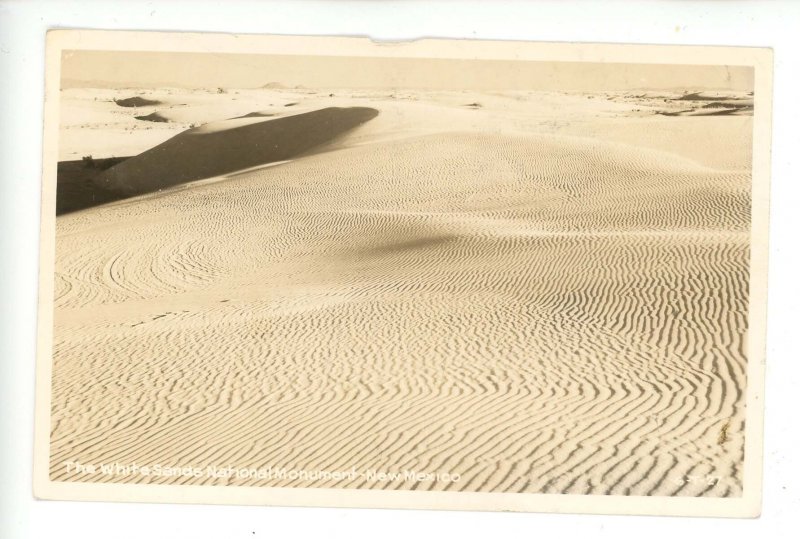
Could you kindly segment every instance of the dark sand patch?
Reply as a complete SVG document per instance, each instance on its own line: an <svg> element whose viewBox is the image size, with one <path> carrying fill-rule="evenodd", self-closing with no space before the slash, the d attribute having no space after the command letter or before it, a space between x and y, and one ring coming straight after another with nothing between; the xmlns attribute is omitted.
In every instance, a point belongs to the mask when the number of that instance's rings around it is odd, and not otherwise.
<svg viewBox="0 0 800 539"><path fill-rule="evenodd" d="M153 122L157 122L164 123L171 121L157 112L150 113L152 114L141 116L134 117L138 120Z"/></svg>
<svg viewBox="0 0 800 539"><path fill-rule="evenodd" d="M136 97L126 98L127 99L114 100L115 104L122 107L137 107L152 106L161 104L161 102L156 100L152 100L144 98L138 96L134 96Z"/></svg>

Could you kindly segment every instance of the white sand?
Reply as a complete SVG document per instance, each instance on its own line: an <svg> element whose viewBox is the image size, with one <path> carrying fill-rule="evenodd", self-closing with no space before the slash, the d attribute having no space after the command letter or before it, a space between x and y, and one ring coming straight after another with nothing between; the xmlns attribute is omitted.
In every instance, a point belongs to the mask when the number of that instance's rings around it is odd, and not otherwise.
<svg viewBox="0 0 800 539"><path fill-rule="evenodd" d="M177 90L145 91L141 96L163 102L134 111L111 102L138 92L72 89L63 92L61 154L63 160L143 154L105 172L103 181L149 194L60 216L57 225L56 296L51 477L62 480L521 492L727 496L741 494L749 233L751 116L669 117L655 114L657 98L514 93L229 90L225 95ZM181 185L174 181L195 154L199 163L209 151L204 139L238 148L262 139L232 135L252 126L265 136L275 135L268 122L329 108L369 107L380 113L349 132L320 126L329 142L264 157L287 162ZM363 470L459 473L461 481L309 480L70 475L63 461L173 466L283 467L300 470ZM168 122L135 120L156 112ZM257 111L269 116L227 121ZM214 123L168 140L191 126Z"/></svg>

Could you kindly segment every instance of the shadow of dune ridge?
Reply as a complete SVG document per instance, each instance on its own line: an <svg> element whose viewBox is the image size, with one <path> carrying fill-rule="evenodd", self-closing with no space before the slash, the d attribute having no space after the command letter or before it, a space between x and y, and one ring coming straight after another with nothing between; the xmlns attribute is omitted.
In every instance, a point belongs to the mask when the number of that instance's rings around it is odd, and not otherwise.
<svg viewBox="0 0 800 539"><path fill-rule="evenodd" d="M366 107L329 108L242 125L225 126L225 122L185 131L156 146L105 171L93 180L99 188L120 194L121 198L140 195L192 181L218 176L256 166L292 159L334 141L337 137L377 116L378 110Z"/></svg>
<svg viewBox="0 0 800 539"><path fill-rule="evenodd" d="M68 161L62 161L57 164L56 205L56 215L61 215L116 201L124 197L112 191L98 186L95 181L104 171L131 157L118 157L98 159L91 159L87 155L87 159Z"/></svg>

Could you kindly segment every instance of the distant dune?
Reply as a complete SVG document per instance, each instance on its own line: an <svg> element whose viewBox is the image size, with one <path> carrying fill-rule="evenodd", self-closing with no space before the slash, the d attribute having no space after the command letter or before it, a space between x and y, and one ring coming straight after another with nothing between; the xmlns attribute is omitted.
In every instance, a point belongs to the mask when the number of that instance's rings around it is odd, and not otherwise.
<svg viewBox="0 0 800 539"><path fill-rule="evenodd" d="M268 117L276 116L276 113L265 111L254 111L256 112L251 112L243 115L234 117L233 119L247 118Z"/></svg>
<svg viewBox="0 0 800 539"><path fill-rule="evenodd" d="M137 96L128 98L125 99L115 100L115 102L118 106L125 107L140 107L158 105L161 103L156 100L151 100Z"/></svg>
<svg viewBox="0 0 800 539"><path fill-rule="evenodd" d="M701 92L688 93L682 96L678 99L693 101L717 101L722 99L735 100L752 100L752 92L741 92L737 93L720 91L703 91Z"/></svg>
<svg viewBox="0 0 800 539"><path fill-rule="evenodd" d="M136 116L135 118L139 120L154 122L169 122L169 119L157 112L154 112L148 115Z"/></svg>
<svg viewBox="0 0 800 539"><path fill-rule="evenodd" d="M710 91L688 93L646 92L631 94L624 94L618 98L638 104L645 110L649 109L656 114L667 116L752 116L754 105L752 92Z"/></svg>
<svg viewBox="0 0 800 539"><path fill-rule="evenodd" d="M86 206L57 218L50 477L59 481L671 496L738 496L742 494L749 287L752 116L665 117L661 114L728 101L677 100L681 92L640 94L412 92L325 90L316 96L280 89L230 90L227 94L164 90L145 95L163 102L169 123L140 122L109 100L118 94L74 91L64 98L61 140L70 154L133 155L129 159L85 165L77 157L62 163L59 174L83 199L112 192L129 198ZM461 481L293 478L70 475L65 460L162 466L273 467L301 470L457 473Z"/></svg>

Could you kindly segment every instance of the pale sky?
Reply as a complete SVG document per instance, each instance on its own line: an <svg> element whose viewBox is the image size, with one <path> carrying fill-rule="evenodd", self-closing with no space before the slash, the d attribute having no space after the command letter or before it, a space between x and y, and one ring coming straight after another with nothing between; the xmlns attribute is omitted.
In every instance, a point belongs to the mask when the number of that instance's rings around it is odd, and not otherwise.
<svg viewBox="0 0 800 539"><path fill-rule="evenodd" d="M311 88L409 88L449 90L525 90L580 91L646 89L706 88L753 91L753 68L738 66L717 66L516 61L495 60L285 56L250 54L187 53L120 51L82 51L64 51L62 59L62 87L100 86L109 87L254 88L277 82L289 87L300 86Z"/></svg>

